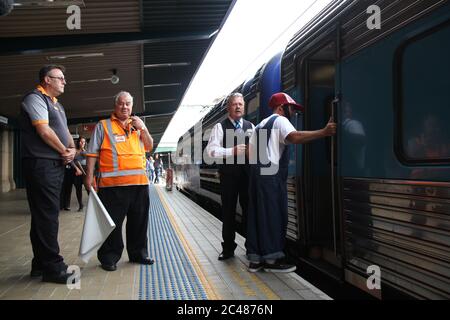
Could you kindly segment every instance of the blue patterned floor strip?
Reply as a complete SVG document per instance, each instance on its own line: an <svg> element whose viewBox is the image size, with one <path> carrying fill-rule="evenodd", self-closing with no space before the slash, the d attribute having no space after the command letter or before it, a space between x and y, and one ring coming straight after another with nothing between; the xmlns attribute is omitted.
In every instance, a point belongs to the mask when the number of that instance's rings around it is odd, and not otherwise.
<svg viewBox="0 0 450 320"><path fill-rule="evenodd" d="M140 285L138 299L143 300L206 300L207 296L206 292L198 277L192 264L168 217L163 205L154 186L149 185L150 199L149 222L148 230L149 244L149 255L157 261L152 266L142 265L140 271Z"/></svg>

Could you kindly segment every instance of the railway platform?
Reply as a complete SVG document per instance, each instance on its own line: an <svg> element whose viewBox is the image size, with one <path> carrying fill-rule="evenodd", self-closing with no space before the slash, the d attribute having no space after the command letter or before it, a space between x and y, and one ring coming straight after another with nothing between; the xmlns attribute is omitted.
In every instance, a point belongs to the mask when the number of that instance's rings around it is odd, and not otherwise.
<svg viewBox="0 0 450 320"><path fill-rule="evenodd" d="M261 272L251 273L247 271L247 261L245 257L244 238L237 234L237 246L235 258L219 262L217 258L221 250L221 222L205 210L176 190L168 191L161 185L150 185L151 203L149 213L149 255L157 261L151 266L129 263L125 250L115 272L107 272L101 269L99 261L94 257L86 264L79 258L78 254L84 219L84 212L61 211L60 218L59 245L66 264L79 267L81 274L79 285L70 288L65 285L42 282L40 278L31 278L29 274L31 267L32 252L29 238L30 222L30 214L24 190L17 190L0 196L0 277L0 299L5 300L198 300L327 300L331 298L295 273L280 274Z"/></svg>

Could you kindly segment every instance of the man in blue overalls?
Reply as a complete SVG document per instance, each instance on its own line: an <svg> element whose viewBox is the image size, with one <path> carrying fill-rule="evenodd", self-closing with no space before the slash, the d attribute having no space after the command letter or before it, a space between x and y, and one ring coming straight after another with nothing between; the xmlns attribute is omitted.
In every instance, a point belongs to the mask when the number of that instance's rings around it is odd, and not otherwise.
<svg viewBox="0 0 450 320"><path fill-rule="evenodd" d="M285 255L283 251L285 242L288 218L287 183L289 156L288 144L302 144L321 138L334 135L336 131L336 125L331 118L323 129L312 131L297 131L288 119L294 114L295 109L302 111L303 107L296 103L289 95L280 92L272 95L268 105L273 109L273 114L257 125L250 141L250 164L249 201L246 246L250 272L256 272L263 268L268 272L293 272L297 267L281 262Z"/></svg>

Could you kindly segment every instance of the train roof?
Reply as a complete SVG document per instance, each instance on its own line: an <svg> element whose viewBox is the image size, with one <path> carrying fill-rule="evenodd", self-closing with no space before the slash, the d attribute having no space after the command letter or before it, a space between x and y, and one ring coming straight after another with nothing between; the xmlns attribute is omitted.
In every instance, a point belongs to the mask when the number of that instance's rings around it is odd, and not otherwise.
<svg viewBox="0 0 450 320"><path fill-rule="evenodd" d="M339 32L340 50L341 58L345 58L356 53L389 35L396 30L432 11L438 6L446 4L448 0L402 0L382 1L360 0L334 0L298 32L293 37L288 44L282 59L283 89L288 90L296 84L293 73L296 59L312 50L326 37ZM382 29L368 29L366 20L371 16L367 11L371 5L376 5L380 8L383 21Z"/></svg>

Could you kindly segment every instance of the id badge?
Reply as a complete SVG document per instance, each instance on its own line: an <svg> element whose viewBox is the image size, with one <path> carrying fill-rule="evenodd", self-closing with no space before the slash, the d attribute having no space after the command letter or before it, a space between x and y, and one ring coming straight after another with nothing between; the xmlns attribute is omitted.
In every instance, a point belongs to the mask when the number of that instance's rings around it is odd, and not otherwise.
<svg viewBox="0 0 450 320"><path fill-rule="evenodd" d="M126 139L125 135L115 135L115 139L116 143L123 142L127 141L126 140Z"/></svg>

